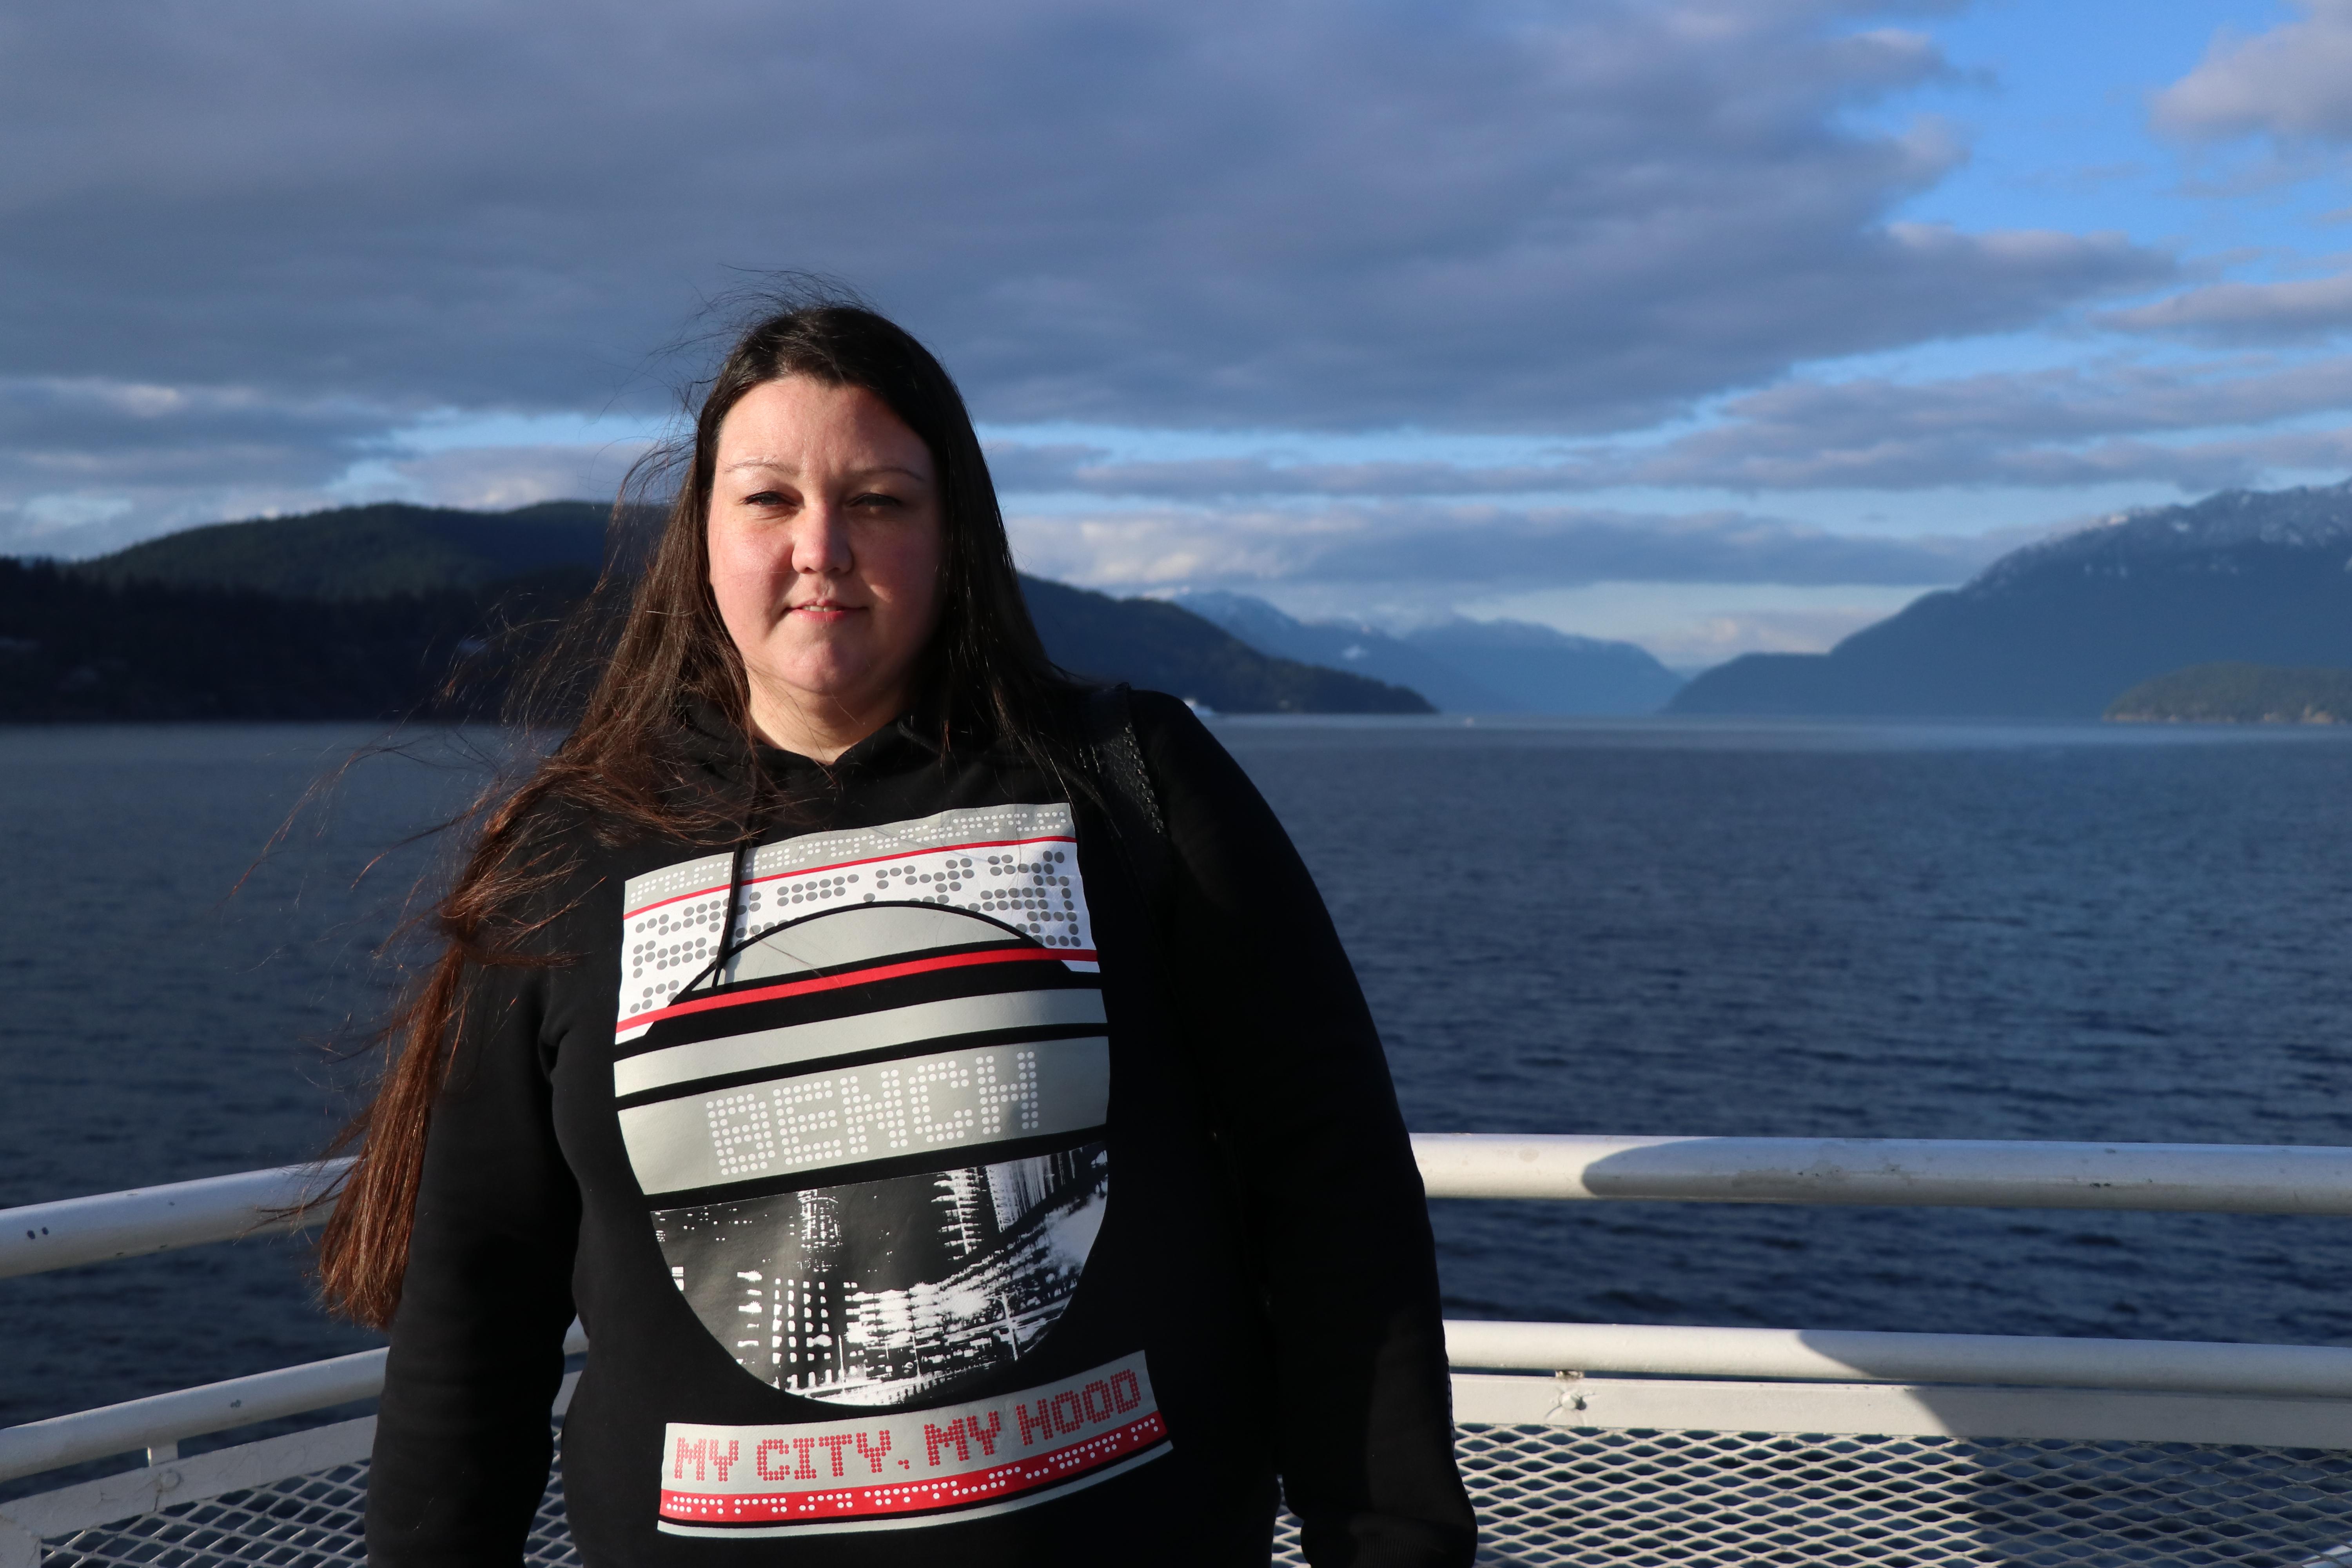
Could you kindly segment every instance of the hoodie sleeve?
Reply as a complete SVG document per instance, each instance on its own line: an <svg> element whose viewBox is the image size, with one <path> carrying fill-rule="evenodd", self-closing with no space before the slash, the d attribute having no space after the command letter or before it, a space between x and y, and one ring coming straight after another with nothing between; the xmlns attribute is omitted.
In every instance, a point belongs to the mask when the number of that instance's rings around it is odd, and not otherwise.
<svg viewBox="0 0 2352 1568"><path fill-rule="evenodd" d="M542 1040L549 971L506 968L475 972L450 1076L433 1111L405 1281L394 1321L374 1447L366 1518L367 1561L377 1568L517 1564L548 1476L551 1447L550 1408L562 1373L562 1342L573 1310L569 1282L579 1225L579 1194L553 1134L550 1083L553 1052Z"/></svg>
<svg viewBox="0 0 2352 1568"><path fill-rule="evenodd" d="M1456 1469L1433 1246L1421 1182L1370 1009L1316 887L1280 824L1238 765L1181 701L1157 693L1137 693L1134 717L1169 826L1172 863L1166 923L1172 973L1217 974L1215 1015L1182 1018L1249 1213L1276 1342L1281 1427L1278 1447L1286 1502L1304 1524L1303 1547L1316 1568L1436 1568L1472 1562L1475 1521ZM1246 1081L1249 1094L1216 1092Z"/></svg>

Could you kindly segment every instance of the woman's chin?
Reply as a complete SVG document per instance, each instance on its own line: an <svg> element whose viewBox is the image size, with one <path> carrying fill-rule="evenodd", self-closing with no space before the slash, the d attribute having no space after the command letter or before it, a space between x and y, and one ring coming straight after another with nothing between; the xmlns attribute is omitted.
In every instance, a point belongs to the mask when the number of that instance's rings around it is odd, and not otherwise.
<svg viewBox="0 0 2352 1568"><path fill-rule="evenodd" d="M763 695L777 708L828 721L847 714L865 717L870 710L890 705L898 684L878 676L870 667L824 667L776 674L760 681Z"/></svg>

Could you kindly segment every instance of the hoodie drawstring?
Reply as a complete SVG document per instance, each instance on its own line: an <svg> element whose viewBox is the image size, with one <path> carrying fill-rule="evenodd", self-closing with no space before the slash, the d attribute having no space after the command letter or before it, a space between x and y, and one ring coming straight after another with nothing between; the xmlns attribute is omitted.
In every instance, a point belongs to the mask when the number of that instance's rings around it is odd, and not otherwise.
<svg viewBox="0 0 2352 1568"><path fill-rule="evenodd" d="M678 990L680 996L708 983L714 988L722 982L729 961L749 944L749 932L738 933L738 921L743 918L743 896L750 879L752 847L748 838L738 842L731 853L727 906L719 941L715 944L712 960Z"/></svg>

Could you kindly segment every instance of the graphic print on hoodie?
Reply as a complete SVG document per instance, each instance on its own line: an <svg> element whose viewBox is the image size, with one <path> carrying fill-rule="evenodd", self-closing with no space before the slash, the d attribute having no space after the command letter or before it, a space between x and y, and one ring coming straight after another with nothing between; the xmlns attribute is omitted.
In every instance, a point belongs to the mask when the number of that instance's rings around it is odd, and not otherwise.
<svg viewBox="0 0 2352 1568"><path fill-rule="evenodd" d="M1108 1045L1096 957L1067 805L971 808L865 829L804 836L757 849L739 891L733 941L723 941L735 863L725 854L669 866L626 884L614 1089L624 1141L672 1279L704 1326L747 1372L782 1391L847 1406L939 1405L978 1377L1023 1359L1053 1328L1082 1277L1108 1197Z"/></svg>

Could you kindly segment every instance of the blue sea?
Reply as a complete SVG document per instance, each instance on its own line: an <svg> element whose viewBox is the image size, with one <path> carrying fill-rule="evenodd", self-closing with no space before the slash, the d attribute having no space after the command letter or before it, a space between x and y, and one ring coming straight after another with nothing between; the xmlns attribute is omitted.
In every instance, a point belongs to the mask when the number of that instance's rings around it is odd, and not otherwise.
<svg viewBox="0 0 2352 1568"><path fill-rule="evenodd" d="M1454 720L1219 721L1218 729L1286 822L1325 891L1381 1023L1409 1121L1415 1130L2352 1143L2352 736L2327 730ZM367 1026L393 978L378 953L436 858L429 829L480 783L495 737L425 735L352 763L380 734L318 726L0 729L0 1205L289 1163L316 1154L344 1111ZM1458 1316L2352 1343L2352 1221L2323 1218L1445 1201L1434 1206L1449 1312ZM257 1240L1 1283L0 1422L23 1420L363 1347L372 1341L312 1307L298 1243Z"/></svg>

